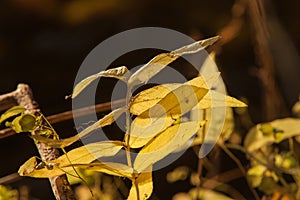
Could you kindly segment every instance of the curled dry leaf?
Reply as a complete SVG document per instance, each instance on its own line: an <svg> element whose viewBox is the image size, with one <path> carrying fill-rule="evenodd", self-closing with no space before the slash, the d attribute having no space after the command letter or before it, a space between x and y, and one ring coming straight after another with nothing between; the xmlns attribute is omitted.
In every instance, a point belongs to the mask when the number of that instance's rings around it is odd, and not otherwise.
<svg viewBox="0 0 300 200"><path fill-rule="evenodd" d="M147 82L151 78L158 73L169 64L176 60L178 58L183 55L196 53L201 50L202 50L208 46L209 46L216 42L216 41L221 37L218 36L196 42L195 43L182 47L169 53L164 53L160 54L155 57L149 62L137 71L129 78L128 83L131 87L138 84Z"/></svg>
<svg viewBox="0 0 300 200"><path fill-rule="evenodd" d="M130 71L124 66L106 70L90 76L86 78L80 82L76 85L73 91L72 98L75 98L79 94L90 84L95 80L101 77L109 77L114 78L127 82L127 81L130 76Z"/></svg>
<svg viewBox="0 0 300 200"><path fill-rule="evenodd" d="M126 108L122 107L123 108L119 108L106 115L101 119L92 125L88 127L82 131L78 134L72 137L64 139L53 139L49 138L39 135L32 135L31 137L42 143L44 143L51 147L56 148L62 148L70 145L77 141L81 138L87 135L91 132L97 129L111 124L117 119L121 116L121 114L125 112Z"/></svg>

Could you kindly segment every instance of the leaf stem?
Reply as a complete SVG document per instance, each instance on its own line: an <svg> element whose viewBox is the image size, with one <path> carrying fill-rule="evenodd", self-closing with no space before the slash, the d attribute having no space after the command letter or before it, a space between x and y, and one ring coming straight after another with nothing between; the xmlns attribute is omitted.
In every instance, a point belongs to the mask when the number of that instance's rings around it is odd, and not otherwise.
<svg viewBox="0 0 300 200"><path fill-rule="evenodd" d="M130 140L131 122L130 111L129 104L132 94L131 95L132 87L128 85L127 87L126 102L126 126L125 141L127 162L129 167L132 167L132 162L130 152Z"/></svg>

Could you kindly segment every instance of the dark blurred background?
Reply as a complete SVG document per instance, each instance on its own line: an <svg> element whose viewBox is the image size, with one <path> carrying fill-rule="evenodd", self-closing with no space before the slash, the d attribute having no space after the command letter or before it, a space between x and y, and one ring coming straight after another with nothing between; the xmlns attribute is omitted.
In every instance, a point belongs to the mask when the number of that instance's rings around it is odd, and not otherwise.
<svg viewBox="0 0 300 200"><path fill-rule="evenodd" d="M248 99L249 111L252 121L256 123L266 120L265 114L264 87L257 72L261 68L258 54L259 51L255 36L258 30L254 26L247 5L246 1L220 0L163 1L159 0L145 1L129 0L125 1L119 0L0 0L0 94L15 90L18 83L27 83L32 88L35 98L46 116L71 109L71 100L65 100L65 96L71 94L76 74L83 60L91 50L101 42L109 37L122 31L138 27L151 26L170 28L191 36L195 39L205 38L221 34L224 38L214 49L217 53L216 60L230 95L235 97ZM266 24L269 30L269 46L274 64L276 84L283 101L283 115L278 117L288 116L291 106L297 101L300 90L300 63L299 59L300 41L300 2L296 0L266 1ZM24 133L0 140L1 155L0 177L16 172L21 164L30 157L37 154L33 141ZM39 180L28 178L24 178L16 182L9 183L14 187L18 187L23 184L29 184L32 191L32 195L41 199L53 199L47 180ZM155 187L155 192L158 198L169 199L173 193L185 190L187 186L179 187L174 191L164 195L167 187L163 175L165 170L156 173L154 177L161 177ZM71 122L56 125L59 131L64 130L72 131L74 128ZM138 60L145 63L153 56L139 54ZM136 63L131 56L127 61L129 66ZM104 98L98 102L104 102L108 99ZM189 162L187 157L181 162ZM190 162L196 166L197 160ZM75 132L62 135L67 136Z"/></svg>

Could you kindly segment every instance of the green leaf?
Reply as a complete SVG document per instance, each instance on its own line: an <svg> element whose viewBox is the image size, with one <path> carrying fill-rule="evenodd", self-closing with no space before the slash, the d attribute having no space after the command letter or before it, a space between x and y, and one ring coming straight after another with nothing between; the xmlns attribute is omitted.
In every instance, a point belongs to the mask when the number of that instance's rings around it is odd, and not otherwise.
<svg viewBox="0 0 300 200"><path fill-rule="evenodd" d="M64 139L58 139L60 140L54 139L53 139L41 136L42 135L32 135L31 137L42 143L44 143L51 147L56 148L62 148L70 145L77 141L81 138L87 135L91 132L97 129L111 124L117 119L121 116L121 114L125 112L126 108L122 107L115 110L108 114L98 121L92 125L88 127L78 134L74 136Z"/></svg>
<svg viewBox="0 0 300 200"><path fill-rule="evenodd" d="M95 80L101 77L109 77L118 79L123 81L126 82L130 75L130 73L128 69L124 66L123 66L115 68L106 70L90 76L86 78L80 82L76 85L73 91L72 98L75 98L80 93L91 83Z"/></svg>
<svg viewBox="0 0 300 200"><path fill-rule="evenodd" d="M181 56L187 54L191 54L196 53L201 50L202 50L208 46L209 46L216 42L219 38L219 36L216 36L211 38L195 42L195 43L185 46L169 53L165 53L159 54L137 71L129 78L128 83L131 87L132 86L142 83L145 83L169 64L171 63Z"/></svg>
<svg viewBox="0 0 300 200"><path fill-rule="evenodd" d="M16 116L14 115L18 115L24 112L25 110L26 109L22 106L15 106L11 108L1 115L0 120L0 124L4 121L11 117Z"/></svg>
<svg viewBox="0 0 300 200"><path fill-rule="evenodd" d="M144 146L138 154L134 162L134 169L139 172L143 171L149 166L155 163L168 155L177 149L186 144L189 139L200 129L200 122L186 122L174 125L168 128L150 141Z"/></svg>
<svg viewBox="0 0 300 200"><path fill-rule="evenodd" d="M18 133L23 132L29 132L33 130L35 126L36 118L34 115L30 114L26 114L19 116L14 119L10 124L10 125L14 131Z"/></svg>
<svg viewBox="0 0 300 200"><path fill-rule="evenodd" d="M279 119L268 123L273 127L274 133L275 134L264 134L262 131L262 124L259 124L254 127L250 130L246 136L245 140L244 145L247 150L247 151L252 152L264 146L269 145L273 143L278 143L288 138L289 138L300 135L300 119L294 118L286 118L282 119Z"/></svg>
<svg viewBox="0 0 300 200"><path fill-rule="evenodd" d="M138 200L136 199L144 200L149 199L151 195L153 190L152 171L152 166L149 166L145 173L144 172L138 175L138 177L136 178L134 183L133 183L128 196L127 200ZM138 189L138 194L137 191L137 187Z"/></svg>
<svg viewBox="0 0 300 200"><path fill-rule="evenodd" d="M252 187L254 188L258 187L261 183L262 180L264 176L264 174L267 169L265 166L261 165L256 165L252 167L247 171L247 178Z"/></svg>
<svg viewBox="0 0 300 200"><path fill-rule="evenodd" d="M47 178L64 174L73 171L72 165L85 164L89 164L98 158L103 157L109 156L113 156L118 153L121 148L123 147L123 143L119 141L105 141L99 142L89 144L72 150L61 156L55 160L47 161L44 166L40 167L37 163L36 156L30 159L21 166L18 172L20 176L27 176L39 178Z"/></svg>

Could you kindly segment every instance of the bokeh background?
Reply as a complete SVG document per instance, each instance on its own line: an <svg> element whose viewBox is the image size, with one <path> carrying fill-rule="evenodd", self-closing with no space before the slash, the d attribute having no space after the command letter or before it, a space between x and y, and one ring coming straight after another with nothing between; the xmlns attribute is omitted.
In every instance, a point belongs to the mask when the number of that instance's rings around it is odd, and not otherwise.
<svg viewBox="0 0 300 200"><path fill-rule="evenodd" d="M300 61L299 57L300 43L300 2L296 0L259 1L265 3L265 24L268 30L268 48L272 55L273 67L275 71L276 89L282 99L278 106L273 106L273 110L280 110L280 112L268 114L265 108L271 105L266 105L266 89L259 75L259 70L262 66L260 59L260 49L256 38L260 29L265 29L260 24L256 25L246 0L213 0L207 1L201 0L179 1L154 0L150 1L123 0L0 0L0 94L15 90L18 83L28 83L32 89L36 100L46 116L66 111L71 109L71 100L65 100L65 96L71 94L76 74L83 60L91 50L101 42L109 37L122 31L139 27L152 26L170 28L191 36L195 39L199 39L219 35L224 37L212 50L216 51L216 60L230 95L247 100L251 119L255 123L279 117L288 116L292 106L297 100L300 93ZM15 173L23 162L30 157L37 154L33 141L25 134L19 134L0 140L0 177ZM175 193L187 190L189 184L183 182L176 185L166 183L165 174L177 164L188 163L196 168L197 160L191 151L173 165L154 173L155 184L154 199L170 199ZM37 199L54 199L48 181L28 178L23 178L6 182L10 187L19 188L23 185L28 185L31 196ZM125 58L121 61L130 67L146 62L155 55L148 52L144 54L140 52ZM59 133L64 137L75 133L73 122L65 122L56 125ZM105 102L110 99L105 95L97 102ZM99 86L103 90L105 84L115 84L109 81ZM250 193L245 189L244 194ZM230 168L230 164L223 168ZM105 92L109 93L109 87Z"/></svg>

